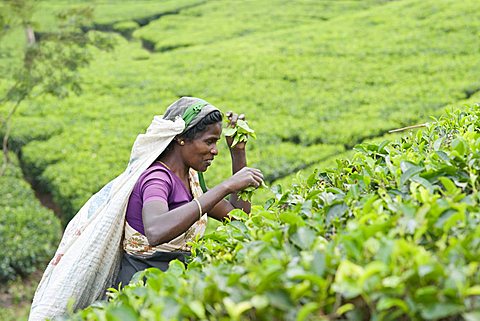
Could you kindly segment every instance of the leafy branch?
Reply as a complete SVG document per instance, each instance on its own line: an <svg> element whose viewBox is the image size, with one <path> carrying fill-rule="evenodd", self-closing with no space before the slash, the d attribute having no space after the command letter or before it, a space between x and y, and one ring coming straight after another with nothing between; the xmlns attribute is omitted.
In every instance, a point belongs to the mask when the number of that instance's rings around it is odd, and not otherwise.
<svg viewBox="0 0 480 321"><path fill-rule="evenodd" d="M231 147L233 147L242 142L245 143L248 141L249 137L256 139L256 135L254 130L249 127L248 123L244 120L238 119L234 127L228 126L224 131L225 136L232 137L233 137L233 141Z"/></svg>
<svg viewBox="0 0 480 321"><path fill-rule="evenodd" d="M247 120L238 119L235 125L231 126L229 122L227 126L224 130L225 136L232 137L233 141L230 147L233 147L240 143L246 143L249 139L251 137L256 140L256 135L254 130L248 126ZM237 193L238 197L243 200L250 202L254 192L257 188L252 186L244 189L238 192ZM263 182L260 187L267 188L269 187Z"/></svg>
<svg viewBox="0 0 480 321"><path fill-rule="evenodd" d="M269 189L267 188L269 188L263 181L262 184L257 188L256 188L252 186L246 188L238 192L237 193L238 197L243 200L249 202L251 202L252 197L255 190L261 187Z"/></svg>

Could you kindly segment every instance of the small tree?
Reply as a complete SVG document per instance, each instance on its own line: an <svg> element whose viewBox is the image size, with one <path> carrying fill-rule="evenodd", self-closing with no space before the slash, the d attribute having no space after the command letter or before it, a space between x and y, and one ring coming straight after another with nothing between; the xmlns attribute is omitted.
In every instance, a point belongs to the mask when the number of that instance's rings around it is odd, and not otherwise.
<svg viewBox="0 0 480 321"><path fill-rule="evenodd" d="M13 84L6 92L0 95L0 105L7 105L7 111L5 115L0 115L1 126L0 130L4 133L2 146L3 152L3 162L0 173L2 177L8 163L8 145L11 128L11 120L20 105L24 100L46 94L51 94L58 97L66 97L72 92L77 94L81 91L79 69L89 64L92 58L91 50L92 46L105 50L113 48L112 38L98 32L83 32L81 27L89 24L93 17L93 7L81 7L69 8L55 15L59 23L57 29L51 32L42 34L40 41L36 40L33 28L32 17L36 3L31 0L8 0L0 4L0 40L7 33L19 27L25 29L26 44L22 52L23 56L22 63L14 69L12 74Z"/></svg>

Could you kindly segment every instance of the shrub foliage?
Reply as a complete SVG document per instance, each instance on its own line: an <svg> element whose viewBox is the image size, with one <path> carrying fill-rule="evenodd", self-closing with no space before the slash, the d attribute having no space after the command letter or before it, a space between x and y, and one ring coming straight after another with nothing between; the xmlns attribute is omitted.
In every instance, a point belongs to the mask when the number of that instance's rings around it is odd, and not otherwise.
<svg viewBox="0 0 480 321"><path fill-rule="evenodd" d="M15 279L18 275L24 276L43 266L53 255L60 237L60 223L51 210L44 208L36 198L30 186L23 180L21 172L16 161L8 165L5 175L0 179L0 207L2 211L0 215L0 243L2 247L0 254L0 281ZM14 155L10 154L11 159L15 160Z"/></svg>
<svg viewBox="0 0 480 321"><path fill-rule="evenodd" d="M216 231L193 245L193 257L187 268L175 261L167 272L151 269L137 275L132 283L120 291L112 290L110 302L90 307L75 315L73 319L103 320L107 318L162 320L191 319L234 320L458 320L461 316L466 320L475 320L480 314L480 224L479 198L480 148L480 107L475 106L463 111L451 112L428 125L426 129L393 142L357 145L357 154L350 160L339 160L336 169L314 173L304 182L285 192L278 190L276 198L266 203L264 208L256 208L250 216L239 211L235 213L236 220L219 227Z"/></svg>
<svg viewBox="0 0 480 321"><path fill-rule="evenodd" d="M114 31L123 21L136 21L139 25L129 42L119 36L114 52L94 52L95 59L81 73L83 93L63 100L43 96L19 109L11 135L21 142L23 137L38 137L50 123L41 119L56 120L46 141L27 142L22 150L27 167L36 171L36 177L52 194L69 220L91 195L125 169L134 137L145 130L154 115L163 113L166 107L182 95L201 97L225 111L231 110L246 114L248 122L257 132L258 140L248 145L249 166L260 167L271 183L351 149L353 145L370 138L381 136L389 129L425 122L430 115L437 115L450 103L462 104L463 99L474 99L479 93L478 35L480 28L476 12L480 11L480 2L472 0L336 1L258 1L254 5L243 1L181 1L102 3L96 9L95 24L110 24ZM231 173L227 148L222 144L220 154L206 175L207 185L214 186ZM68 3L41 2L40 8L51 11ZM145 25L139 20L149 12L163 15ZM151 52L141 47L144 42L154 42L157 51ZM45 33L54 28L36 16ZM2 64L17 57L13 55L0 59ZM10 81L6 73L0 83Z"/></svg>

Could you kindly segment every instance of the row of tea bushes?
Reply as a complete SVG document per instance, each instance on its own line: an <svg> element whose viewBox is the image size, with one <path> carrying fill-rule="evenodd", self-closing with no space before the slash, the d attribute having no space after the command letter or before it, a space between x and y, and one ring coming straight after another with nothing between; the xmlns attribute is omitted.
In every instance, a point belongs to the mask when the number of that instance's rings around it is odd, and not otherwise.
<svg viewBox="0 0 480 321"><path fill-rule="evenodd" d="M161 52L178 48L198 45L211 44L224 40L241 38L252 34L271 33L274 26L276 30L285 29L331 19L349 12L362 10L382 4L381 0L366 1L310 2L287 2L279 0L271 1L256 1L254 8L251 2L241 1L225 5L225 2L217 1L208 2L183 10L180 15L171 15L155 21L135 32L132 36L152 43L155 51Z"/></svg>
<svg viewBox="0 0 480 321"><path fill-rule="evenodd" d="M151 269L136 275L133 281L121 291L112 290L110 302L100 302L72 316L72 320L139 319L172 320L419 320L477 320L480 316L480 193L480 106L472 106L463 111L452 112L415 134L409 134L394 142L368 143L357 146L353 160L339 160L337 168L324 172L313 172L304 183L278 195L263 208L257 207L250 216L238 211L236 215L237 220L219 227L216 231L194 245L192 257L186 269L181 263L174 261L167 272Z"/></svg>
<svg viewBox="0 0 480 321"><path fill-rule="evenodd" d="M115 51L95 53L95 60L82 73L84 93L63 100L41 97L25 105L17 115L14 137L33 136L23 131L43 132L45 127L29 122L29 118L42 117L61 121L61 133L45 141L29 144L23 149L27 167L36 171L36 178L51 191L69 218L95 192L125 168L131 146L136 135L145 130L154 115L162 113L168 105L182 95L200 96L225 111L231 109L244 113L259 137L252 145L249 164L261 167L272 181L344 150L365 139L382 135L389 129L422 122L439 112L445 104L458 101L478 89L478 50L476 42L480 27L475 15L479 1L453 1L447 0L422 2L407 0L392 2L337 2L333 5L317 4L322 8L310 7L311 2L293 2L288 4L289 12L299 13L293 18L269 1L257 1L260 12L267 12L270 5L278 19L266 19L257 30L232 38L213 26L202 28L205 37L218 39L215 43L199 42L192 46L161 53L148 53L139 42L128 42L120 38ZM188 33L191 21L202 21L221 16L222 12L248 18L251 11L243 2L216 1L183 10L174 19L185 19L186 23L177 25L178 33ZM224 149L208 173L210 185L227 177L229 172L228 154ZM158 21L158 34L168 34L168 28L161 24L175 16L163 16ZM130 2L117 4L125 13ZM242 30L242 24L236 24L234 35Z"/></svg>
<svg viewBox="0 0 480 321"><path fill-rule="evenodd" d="M336 153L335 155L315 163L297 171L293 174L284 177L274 181L274 182L269 184L268 188L260 188L256 190L253 196L253 200L254 204L263 204L277 193L282 193L282 190L286 188L289 189L300 184L304 181L310 176L312 172L318 168L323 168L323 169L335 167L337 159L349 159L353 156L354 152L353 150L348 150L348 151Z"/></svg>
<svg viewBox="0 0 480 321"><path fill-rule="evenodd" d="M350 159L353 155L353 150L347 148L346 151L341 153L337 153L328 158L302 169L275 181L274 185L287 186L291 186L292 184L296 184L315 169L318 168L329 168L335 166L338 158ZM363 142L371 142L380 143L384 140L394 140L400 137L409 131L419 129L418 128L405 129L392 133L388 133L384 135L367 139ZM272 193L270 190L260 189L254 196L254 201L258 204L263 203L271 197ZM468 98L463 100L457 101L459 105L467 106L476 103L480 101L480 93L478 92ZM454 109L453 105L446 108ZM431 121L431 119L427 119L424 121ZM423 124L414 124L418 126ZM393 129L401 129L399 128L390 128Z"/></svg>
<svg viewBox="0 0 480 321"><path fill-rule="evenodd" d="M202 4L202 0L164 0L160 2L153 0L144 0L140 1L124 0L116 3L75 0L71 0L67 3L55 1L43 1L36 4L35 11L32 18L37 29L42 32L50 32L55 30L57 22L54 15L71 8L83 8L88 7L92 8L94 17L92 24L94 26L86 26L100 29L111 30L114 25L129 22L135 22L142 25L148 24L151 20L165 15L176 14L182 10Z"/></svg>
<svg viewBox="0 0 480 321"><path fill-rule="evenodd" d="M307 145L317 143L343 144L351 146L365 138L381 135L388 129L411 124L438 112L447 104L463 98L480 87L475 77L477 49L473 43L480 27L474 13L478 2L443 1L421 3L414 1L401 1L384 3L365 8L342 12L325 21L315 16L324 13L327 9L312 7L310 21L291 21L282 27L283 20L279 18L274 22L266 18L261 20L271 29L253 30L247 35L231 37L221 34L227 28L234 28L234 33L239 32L248 19L241 19L239 25L224 22L225 28L216 28L218 16L225 11L241 17L248 14L240 3L220 11L221 2L194 8L174 17L168 17L148 26L159 40L173 42L164 46L173 47L190 41L196 45L159 56L159 78L170 91L181 94L187 92L208 92L210 97L222 97L220 104L242 109L248 115L254 115L256 128L261 128L260 137L279 138ZM197 28L197 33L185 32L186 40L168 36L170 32L179 33L199 25L206 26L205 30ZM200 31L202 36L217 39L213 43L209 41L201 42ZM190 73L193 78L177 76ZM205 81L195 84L197 78ZM277 15L283 11L279 5ZM175 22L178 26L171 31ZM301 11L299 6L293 11Z"/></svg>
<svg viewBox="0 0 480 321"><path fill-rule="evenodd" d="M15 279L19 276L25 276L38 269L43 267L53 255L60 237L61 229L59 221L52 211L47 209L42 206L28 183L24 179L14 153L10 154L11 162L8 166L5 175L0 178L0 207L1 211L0 220L0 243L2 247L0 254L0 281Z"/></svg>

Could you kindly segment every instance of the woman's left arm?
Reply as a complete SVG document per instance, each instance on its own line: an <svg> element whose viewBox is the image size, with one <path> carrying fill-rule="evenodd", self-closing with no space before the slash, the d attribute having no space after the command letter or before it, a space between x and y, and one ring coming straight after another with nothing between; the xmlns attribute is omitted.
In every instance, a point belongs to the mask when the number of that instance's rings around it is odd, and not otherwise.
<svg viewBox="0 0 480 321"><path fill-rule="evenodd" d="M232 174L234 174L243 168L247 166L245 147L245 143L243 143L243 149L233 147L230 150L232 161ZM232 193L230 196L230 204L235 208L241 209L247 213L250 213L251 207L251 202L245 201L238 197L237 193Z"/></svg>

